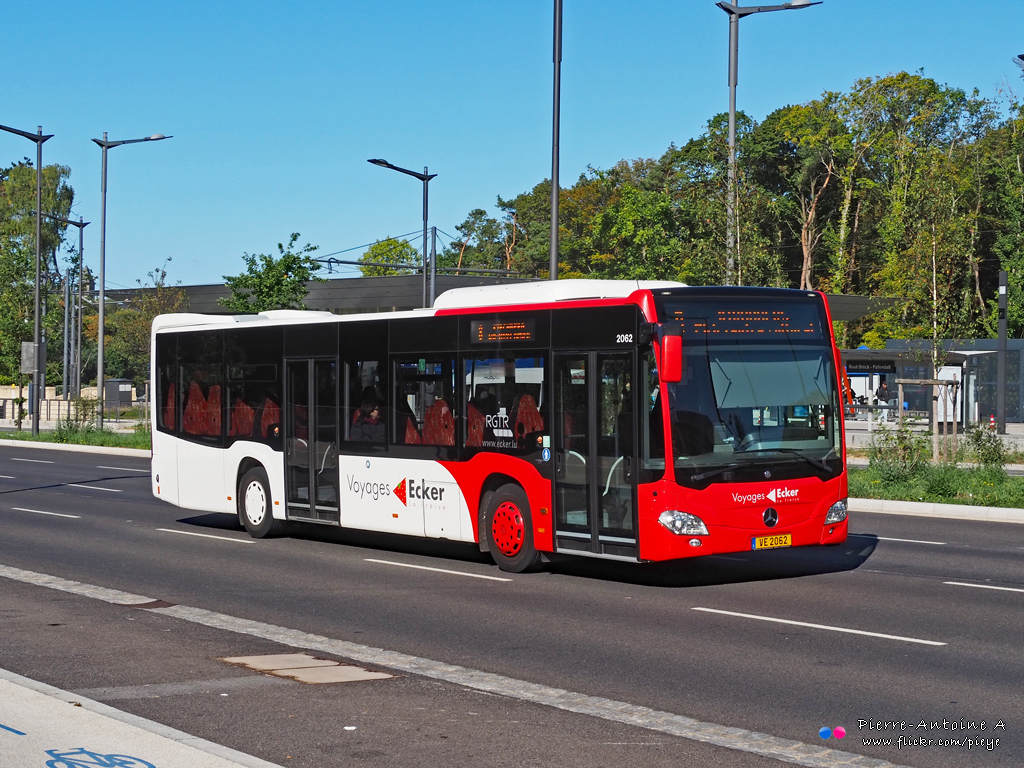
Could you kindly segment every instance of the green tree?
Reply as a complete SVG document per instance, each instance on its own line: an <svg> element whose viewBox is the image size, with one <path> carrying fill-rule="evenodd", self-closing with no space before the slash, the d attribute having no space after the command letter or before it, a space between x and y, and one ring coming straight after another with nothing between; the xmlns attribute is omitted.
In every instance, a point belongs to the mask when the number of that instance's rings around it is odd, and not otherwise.
<svg viewBox="0 0 1024 768"><path fill-rule="evenodd" d="M406 275L413 274L413 270L406 268L383 266L379 264L392 264L396 265L411 264L419 264L422 260L422 255L408 241L391 238L386 238L373 244L359 260L368 264L360 267L363 276L373 276Z"/></svg>
<svg viewBox="0 0 1024 768"><path fill-rule="evenodd" d="M153 319L158 315L183 311L187 303L187 298L183 289L175 285L167 285L166 263L148 273L148 283L138 280L139 290L121 307L105 320L105 368L108 376L116 378L130 378L137 386L149 379L150 357L150 338Z"/></svg>
<svg viewBox="0 0 1024 768"><path fill-rule="evenodd" d="M7 168L0 168L0 382L16 381L20 367L21 342L32 340L34 323L35 221L36 172L32 163L26 160ZM57 256L64 241L65 226L44 216L41 229L41 274L40 297L42 306L53 310L61 307L60 299L50 295L60 279ZM64 218L68 217L73 201L73 189L66 183L71 169L58 164L43 167L42 180L42 209ZM44 317L43 324L48 329L49 351L59 350L54 360L58 360L62 337L62 326L55 311L52 317ZM59 374L59 362L52 366ZM48 380L53 381L51 370Z"/></svg>
<svg viewBox="0 0 1024 768"><path fill-rule="evenodd" d="M221 304L234 313L254 313L277 309L305 309L304 299L308 292L307 283L311 281L324 282L324 278L313 274L321 266L309 255L319 248L308 244L296 250L299 233L292 233L288 245L278 244L279 256L243 253L246 271L236 276L223 276L231 292L231 296L218 300Z"/></svg>

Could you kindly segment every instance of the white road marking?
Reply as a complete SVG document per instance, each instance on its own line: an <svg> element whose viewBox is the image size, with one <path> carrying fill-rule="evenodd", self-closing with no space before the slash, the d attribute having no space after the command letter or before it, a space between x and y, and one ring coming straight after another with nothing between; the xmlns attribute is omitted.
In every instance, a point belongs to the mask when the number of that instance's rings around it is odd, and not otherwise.
<svg viewBox="0 0 1024 768"><path fill-rule="evenodd" d="M110 492L123 492L119 489L113 489L95 486L73 483L67 483L66 485L75 487L88 489L93 490L98 490Z"/></svg>
<svg viewBox="0 0 1024 768"><path fill-rule="evenodd" d="M881 541L887 541L924 544L939 545L945 545L948 543L942 542L919 540L914 540L898 538L893 538L876 536L859 534L849 534L849 538L872 538Z"/></svg>
<svg viewBox="0 0 1024 768"><path fill-rule="evenodd" d="M852 634L937 646L944 646L948 643L886 634L840 627L762 616L694 606L691 610L720 614L757 620L805 627Z"/></svg>
<svg viewBox="0 0 1024 768"><path fill-rule="evenodd" d="M0 478L5 479L15 479L15 477L14 476L0 475Z"/></svg>
<svg viewBox="0 0 1024 768"><path fill-rule="evenodd" d="M24 508L11 507L12 510L21 511L39 514L75 519L81 519L81 516L44 511Z"/></svg>
<svg viewBox="0 0 1024 768"><path fill-rule="evenodd" d="M250 539L241 539L215 535L205 534L194 532L162 528L158 528L157 531L207 538L236 543L251 544L256 543Z"/></svg>
<svg viewBox="0 0 1024 768"><path fill-rule="evenodd" d="M147 469L124 468L122 467L99 466L96 468L104 469L120 471L124 471L144 473L149 474L151 470Z"/></svg>
<svg viewBox="0 0 1024 768"><path fill-rule="evenodd" d="M506 582L511 582L513 579L474 574L456 571L390 561L379 560L375 559L363 559L368 562L429 571L473 578Z"/></svg>
<svg viewBox="0 0 1024 768"><path fill-rule="evenodd" d="M1003 591L1009 591L1013 592L1024 593L1024 589L1020 588L1003 587L991 585L973 584L947 581L942 584L966 587L970 587Z"/></svg>
<svg viewBox="0 0 1024 768"><path fill-rule="evenodd" d="M625 702L561 689L394 651L372 647L183 605L146 609L193 623L263 639L296 648L319 651L348 659L454 684L477 692L503 696L612 721L812 768L842 768L865 762L865 756L748 730L721 725ZM0 577L49 588L121 605L138 605L155 599L0 564ZM873 768L904 768L879 759L870 761Z"/></svg>
<svg viewBox="0 0 1024 768"><path fill-rule="evenodd" d="M18 461L34 463L52 464L56 463L53 461L43 460L39 460L23 458L11 457L11 461Z"/></svg>

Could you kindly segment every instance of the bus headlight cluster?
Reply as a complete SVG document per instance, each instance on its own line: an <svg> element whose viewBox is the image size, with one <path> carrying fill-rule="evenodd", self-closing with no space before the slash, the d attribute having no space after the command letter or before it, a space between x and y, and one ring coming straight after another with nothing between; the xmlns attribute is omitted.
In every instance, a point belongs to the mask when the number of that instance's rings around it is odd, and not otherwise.
<svg viewBox="0 0 1024 768"><path fill-rule="evenodd" d="M673 510L665 510L659 517L659 522L674 534L691 536L698 535L710 535L704 522L698 517L692 514Z"/></svg>
<svg viewBox="0 0 1024 768"><path fill-rule="evenodd" d="M825 524L839 523L847 518L847 499L842 499L831 506L825 518Z"/></svg>

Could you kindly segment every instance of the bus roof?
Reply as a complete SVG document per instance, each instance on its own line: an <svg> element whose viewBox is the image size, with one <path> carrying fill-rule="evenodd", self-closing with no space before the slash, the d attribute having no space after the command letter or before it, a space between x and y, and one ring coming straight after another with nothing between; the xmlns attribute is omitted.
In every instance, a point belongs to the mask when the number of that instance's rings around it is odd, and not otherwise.
<svg viewBox="0 0 1024 768"><path fill-rule="evenodd" d="M434 309L447 309L554 303L562 301L594 299L625 298L638 290L652 290L685 287L683 283L667 281L574 279L568 280L544 281L460 288L447 291L436 298Z"/></svg>

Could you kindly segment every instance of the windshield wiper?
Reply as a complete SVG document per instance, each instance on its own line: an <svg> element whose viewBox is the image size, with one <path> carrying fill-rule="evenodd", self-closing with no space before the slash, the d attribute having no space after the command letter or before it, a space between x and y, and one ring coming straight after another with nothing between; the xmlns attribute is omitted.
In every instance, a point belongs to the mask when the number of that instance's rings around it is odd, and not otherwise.
<svg viewBox="0 0 1024 768"><path fill-rule="evenodd" d="M794 456L817 468L827 471L831 468L827 465L827 459L829 455L834 453L834 448L827 454L819 460L809 456L797 449L780 447L778 448L769 448L749 449L742 451L738 451L738 453L780 453Z"/></svg>

